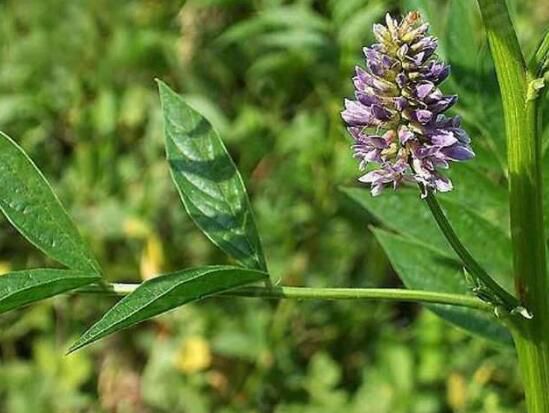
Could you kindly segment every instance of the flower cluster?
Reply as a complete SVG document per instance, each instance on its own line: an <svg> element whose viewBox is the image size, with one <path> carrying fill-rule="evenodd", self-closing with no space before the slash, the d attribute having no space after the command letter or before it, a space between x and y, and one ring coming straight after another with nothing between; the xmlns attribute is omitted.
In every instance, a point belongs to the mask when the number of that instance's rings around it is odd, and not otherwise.
<svg viewBox="0 0 549 413"><path fill-rule="evenodd" d="M396 188L403 182L416 182L420 184L424 197L429 190L444 192L452 190L452 182L440 173L440 169L447 169L450 161L464 161L474 157L468 135L460 126L460 118L443 115L456 102L457 96L445 96L437 86L449 76L449 66L436 58L437 38L428 35L428 24L422 22L418 12L410 12L400 23L387 14L386 25L374 24L374 34L378 42L364 49L366 68L357 67L354 81L356 100L345 100L345 109L342 116L354 141L353 150L362 170L370 170L358 180L372 185L372 194L376 197L388 184Z"/></svg>

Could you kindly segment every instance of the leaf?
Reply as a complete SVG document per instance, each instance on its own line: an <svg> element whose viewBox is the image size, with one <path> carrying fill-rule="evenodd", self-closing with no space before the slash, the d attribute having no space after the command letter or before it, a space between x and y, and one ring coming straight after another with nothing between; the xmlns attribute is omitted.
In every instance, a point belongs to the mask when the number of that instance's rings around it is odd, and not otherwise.
<svg viewBox="0 0 549 413"><path fill-rule="evenodd" d="M196 224L209 239L226 253L245 266L266 271L266 265L258 232L254 220L247 194L240 174L218 135L209 122L187 104L163 82L158 81L165 123L166 151L172 177L187 212Z"/></svg>
<svg viewBox="0 0 549 413"><path fill-rule="evenodd" d="M529 66L532 73L537 77L543 77L545 71L549 69L549 28L543 36L534 53L531 58Z"/></svg>
<svg viewBox="0 0 549 413"><path fill-rule="evenodd" d="M101 279L99 275L91 273L82 272L71 270L47 269L36 269L8 273L0 276L0 314L40 300L57 295L64 292L93 283Z"/></svg>
<svg viewBox="0 0 549 413"><path fill-rule="evenodd" d="M83 241L74 224L40 171L22 149L8 136L0 132L0 209L15 228L33 244L50 257L70 268L87 272L100 273L99 265Z"/></svg>
<svg viewBox="0 0 549 413"><path fill-rule="evenodd" d="M481 216L495 226L499 227L505 234L510 234L509 220L508 190L505 182L501 184L496 183L488 177L486 172L482 169L477 167L476 162L482 155L477 154L478 159L475 159L475 166L466 164L459 165L449 171L449 176L455 184L454 190L449 193L436 195L438 198L450 202L458 203ZM496 166L492 166L492 171Z"/></svg>
<svg viewBox="0 0 549 413"><path fill-rule="evenodd" d="M330 28L330 22L319 14L308 8L300 5L274 7L253 17L234 24L220 36L219 41L226 44L231 43L247 42L259 38L263 34L275 31L283 33L287 30L300 30L308 32L327 32Z"/></svg>
<svg viewBox="0 0 549 413"><path fill-rule="evenodd" d="M461 265L434 250L408 238L401 237L379 229L374 229L374 234L386 252L393 267L406 286L411 289L415 289L460 294L469 294L469 290L464 278ZM511 345L512 341L508 331L492 317L475 310L458 307L438 305L428 305L430 309L444 319L470 332L485 338L504 344Z"/></svg>
<svg viewBox="0 0 549 413"><path fill-rule="evenodd" d="M349 49L353 48L360 49L359 46L364 41L365 37L371 35L371 28L374 22L380 18L385 10L385 5L382 3L371 3L366 7L360 6L349 15L347 20L338 25L338 39L341 44L349 45ZM335 4L347 4L347 2L338 2Z"/></svg>
<svg viewBox="0 0 549 413"><path fill-rule="evenodd" d="M221 266L212 266L185 270L159 276L143 283L132 293L120 301L112 308L95 324L80 337L76 343L71 346L69 353L113 333L143 321L187 303L198 301L208 296L268 278L267 274L259 271L235 267Z"/></svg>
<svg viewBox="0 0 549 413"><path fill-rule="evenodd" d="M451 64L453 73L455 73L456 68L463 70L467 70L470 77L475 79L475 74L478 69L478 59L479 45L476 36L477 31L476 28L475 13L478 13L476 4L476 0L451 0L449 7L447 31L447 50L452 50L448 57Z"/></svg>
<svg viewBox="0 0 549 413"><path fill-rule="evenodd" d="M382 196L374 198L370 195L369 191L363 188L349 188L344 191L364 207L387 227L400 233L437 251L442 255L455 260L458 259L437 226L426 204L420 199L418 191L412 191L384 192ZM450 197L437 197L442 205L454 229L464 244L484 268L503 286L512 292L512 279L511 242L507 234L472 210ZM484 209L483 205L479 203L478 210Z"/></svg>

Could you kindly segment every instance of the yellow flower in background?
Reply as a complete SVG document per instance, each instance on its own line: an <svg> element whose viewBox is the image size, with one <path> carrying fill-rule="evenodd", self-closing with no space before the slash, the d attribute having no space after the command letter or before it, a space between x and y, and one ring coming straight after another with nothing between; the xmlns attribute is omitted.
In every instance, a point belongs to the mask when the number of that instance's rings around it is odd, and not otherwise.
<svg viewBox="0 0 549 413"><path fill-rule="evenodd" d="M200 336L191 336L184 340L175 357L175 367L181 372L187 374L192 374L207 369L211 364L212 360L212 356L209 344L206 339Z"/></svg>

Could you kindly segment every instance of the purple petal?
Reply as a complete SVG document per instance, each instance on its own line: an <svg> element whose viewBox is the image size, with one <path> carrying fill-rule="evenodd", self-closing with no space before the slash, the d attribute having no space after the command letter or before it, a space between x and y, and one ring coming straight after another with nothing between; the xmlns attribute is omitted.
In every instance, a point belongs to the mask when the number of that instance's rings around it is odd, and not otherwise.
<svg viewBox="0 0 549 413"><path fill-rule="evenodd" d="M437 102L433 104L429 105L429 110L430 110L435 113L441 113L446 111L447 110L457 102L457 97L458 96L455 95L451 96L447 96L442 98Z"/></svg>
<svg viewBox="0 0 549 413"><path fill-rule="evenodd" d="M380 99L376 96L370 93L363 91L357 91L355 94L359 102L366 106L370 106L376 104L380 104Z"/></svg>
<svg viewBox="0 0 549 413"><path fill-rule="evenodd" d="M439 133L431 136L430 137L432 144L438 146L443 147L447 147L452 145L459 141L458 140L452 133L444 131L440 131Z"/></svg>
<svg viewBox="0 0 549 413"><path fill-rule="evenodd" d="M413 112L413 118L417 121L422 124L426 124L430 122L431 121L433 117L433 113L427 110L420 109Z"/></svg>
<svg viewBox="0 0 549 413"><path fill-rule="evenodd" d="M423 82L416 87L415 92L416 96L420 99L423 99L433 91L434 87L435 87L433 83L429 82Z"/></svg>
<svg viewBox="0 0 549 413"><path fill-rule="evenodd" d="M458 144L456 144L444 149L440 150L451 160L460 161L464 161L469 160L474 158L475 154L470 147Z"/></svg>
<svg viewBox="0 0 549 413"><path fill-rule="evenodd" d="M407 127L403 126L404 127L399 128L398 134L399 140L402 145L405 145L409 140L414 139L414 135Z"/></svg>
<svg viewBox="0 0 549 413"><path fill-rule="evenodd" d="M400 88L402 88L406 85L407 81L406 75L404 73L400 73L396 76L395 80L397 84Z"/></svg>
<svg viewBox="0 0 549 413"><path fill-rule="evenodd" d="M347 109L340 113L343 119L349 126L372 126L375 120L372 115L371 111L369 107L365 106L358 102L345 99L345 108Z"/></svg>
<svg viewBox="0 0 549 413"><path fill-rule="evenodd" d="M397 110L397 111L401 112L408 106L408 102L406 98L402 97L398 97L393 100L395 107Z"/></svg>
<svg viewBox="0 0 549 413"><path fill-rule="evenodd" d="M380 105L375 104L371 106L371 111L374 117L380 121L386 121L390 119L392 115L392 112Z"/></svg>
<svg viewBox="0 0 549 413"><path fill-rule="evenodd" d="M437 176L439 177L435 178L434 185L437 191L444 192L448 192L452 190L453 188L452 182L447 178L442 176Z"/></svg>

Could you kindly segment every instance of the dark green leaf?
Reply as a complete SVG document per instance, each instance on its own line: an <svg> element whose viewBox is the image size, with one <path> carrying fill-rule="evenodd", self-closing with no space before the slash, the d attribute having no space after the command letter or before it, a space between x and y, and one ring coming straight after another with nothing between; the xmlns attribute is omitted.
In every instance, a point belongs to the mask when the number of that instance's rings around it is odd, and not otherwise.
<svg viewBox="0 0 549 413"><path fill-rule="evenodd" d="M0 132L0 208L14 227L32 243L49 256L70 268L84 271L100 273L99 266L80 236L75 226L42 174L26 154L11 138Z"/></svg>
<svg viewBox="0 0 549 413"><path fill-rule="evenodd" d="M442 255L452 259L458 259L437 226L427 206L419 197L419 191L408 191L404 190L396 192L387 191L382 196L374 198L370 195L369 191L363 188L350 188L344 191L364 207L387 227L436 250ZM487 271L499 282L508 289L512 291L512 276L511 245L509 237L501 230L464 205L452 200L451 195L444 198L440 196L439 200L457 234L472 254ZM482 205L478 205L479 209L483 209Z"/></svg>
<svg viewBox="0 0 549 413"><path fill-rule="evenodd" d="M469 294L469 289L464 279L461 264L434 250L410 239L398 236L375 228L374 233L386 252L393 267L408 288L422 290L461 294ZM427 306L438 315L450 322L472 333L497 342L508 344L512 343L510 335L507 330L492 317L483 313L471 309L437 305Z"/></svg>
<svg viewBox="0 0 549 413"><path fill-rule="evenodd" d="M81 336L77 342L70 348L71 352L113 333L187 303L197 301L211 295L232 289L247 284L267 279L267 274L259 271L235 267L219 266L212 266L185 270L159 276L143 283L132 293L120 301L95 324Z"/></svg>
<svg viewBox="0 0 549 413"><path fill-rule="evenodd" d="M74 289L100 280L100 276L92 273L87 273L71 270L45 269L35 269L8 273L0 276L0 313L1 313Z"/></svg>
<svg viewBox="0 0 549 413"><path fill-rule="evenodd" d="M481 155L477 154L478 158L475 159L474 163L457 165L450 170L449 176L455 185L454 189L451 193L437 195L437 198L460 204L480 215L492 224L498 227L507 234L510 234L509 221L508 191L505 182L499 184L490 179L485 171L477 167L476 162Z"/></svg>
<svg viewBox="0 0 549 413"><path fill-rule="evenodd" d="M159 81L159 86L165 125L166 150L172 177L187 211L190 216L207 237L229 255L247 267L265 270L266 266L261 244L245 188L241 176L217 133L213 129L209 122L187 104L165 84Z"/></svg>

